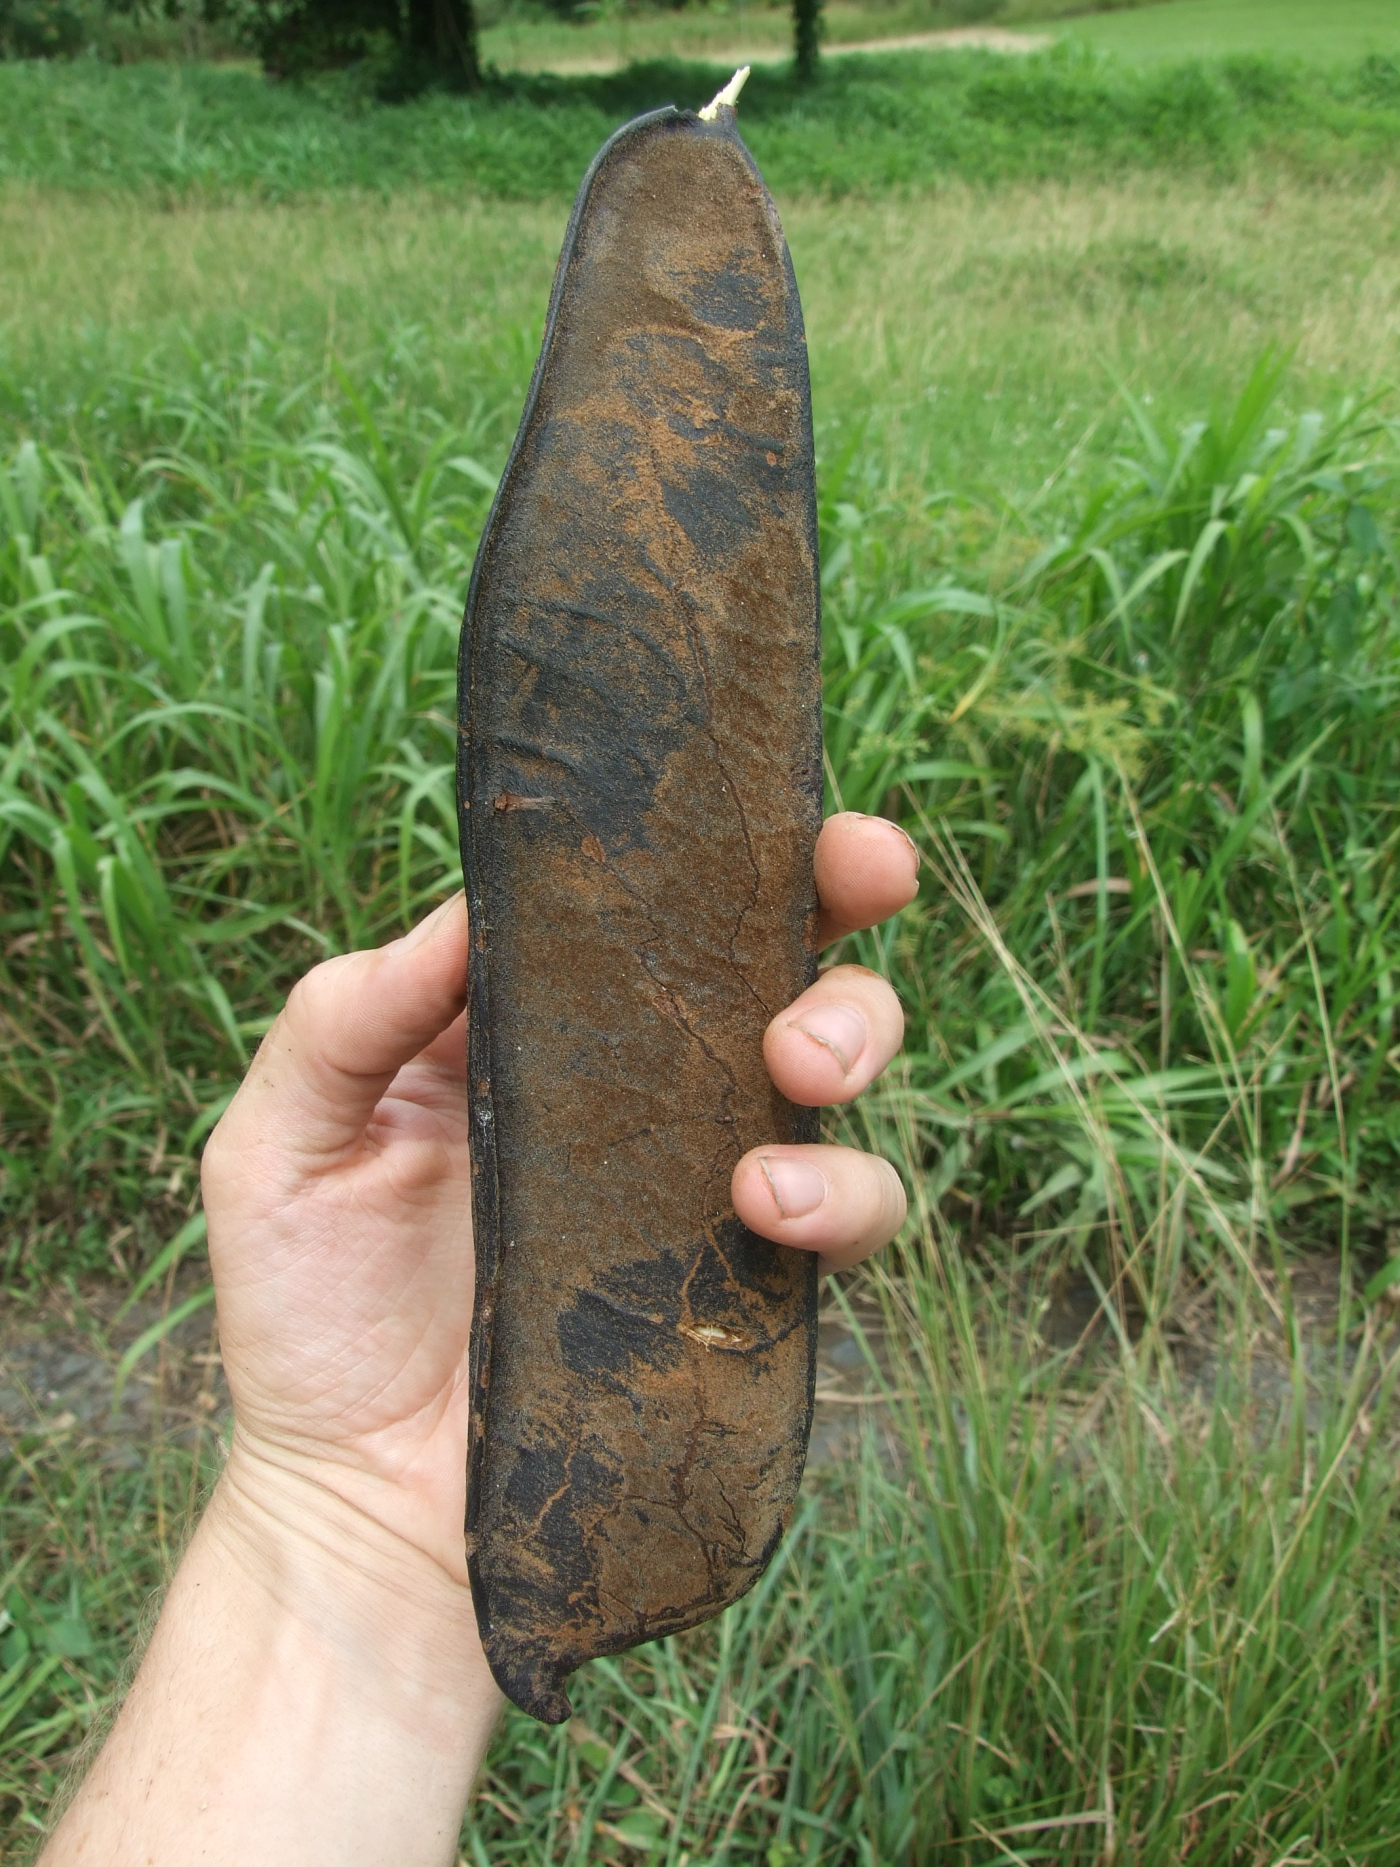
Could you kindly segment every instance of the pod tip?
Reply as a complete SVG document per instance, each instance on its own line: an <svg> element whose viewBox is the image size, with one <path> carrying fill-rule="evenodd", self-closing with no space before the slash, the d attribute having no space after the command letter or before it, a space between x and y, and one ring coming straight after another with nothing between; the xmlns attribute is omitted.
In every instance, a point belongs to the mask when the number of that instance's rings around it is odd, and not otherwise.
<svg viewBox="0 0 1400 1867"><path fill-rule="evenodd" d="M729 82L720 90L712 101L697 113L701 121L714 122L718 117L721 107L736 108L738 97L750 73L751 67L746 65L737 70Z"/></svg>

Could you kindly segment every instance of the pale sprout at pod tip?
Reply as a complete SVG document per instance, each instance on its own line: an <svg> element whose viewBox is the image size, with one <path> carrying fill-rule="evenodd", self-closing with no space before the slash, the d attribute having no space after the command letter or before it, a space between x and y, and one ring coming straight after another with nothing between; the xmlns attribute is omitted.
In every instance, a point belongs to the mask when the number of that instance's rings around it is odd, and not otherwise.
<svg viewBox="0 0 1400 1867"><path fill-rule="evenodd" d="M697 113L701 121L712 122L717 119L720 108L726 106L732 109L736 108L739 95L750 73L751 67L746 65L737 70L732 78L716 95L712 101Z"/></svg>

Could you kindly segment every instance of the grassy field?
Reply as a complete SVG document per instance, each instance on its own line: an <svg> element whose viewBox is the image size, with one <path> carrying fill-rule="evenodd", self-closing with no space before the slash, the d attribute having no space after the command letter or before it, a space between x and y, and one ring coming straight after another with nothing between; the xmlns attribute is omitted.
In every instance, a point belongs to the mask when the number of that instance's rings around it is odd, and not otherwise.
<svg viewBox="0 0 1400 1867"><path fill-rule="evenodd" d="M1118 57L1134 61L1219 57L1245 54L1304 59L1326 64L1357 60L1371 54L1393 59L1400 51L1400 15L1390 0L1341 0L1340 4L1320 8L1310 0L1170 0L1137 8L1084 14L1065 24L1064 31Z"/></svg>
<svg viewBox="0 0 1400 1867"><path fill-rule="evenodd" d="M1264 127L1222 167L1172 139L1107 177L1094 114L1006 128L1004 178L831 196L794 180L782 199L809 322L818 431L833 801L901 815L928 857L920 902L852 952L892 973L910 1013L908 1057L853 1121L902 1163L915 1208L896 1274L873 1282L893 1326L896 1465L878 1453L816 1488L764 1591L714 1627L592 1671L566 1731L510 1723L462 1846L467 1861L750 1862L1389 1862L1400 1849L1393 1630L1399 1519L1385 1306L1359 1294L1388 1260L1400 1170L1394 970L1400 693L1394 380L1400 363L1400 197L1388 109L1345 81L1252 66ZM196 1249L193 1158L287 983L316 956L395 931L456 874L449 770L454 640L476 535L518 415L567 203L447 194L443 100L395 114L256 90L247 74L0 71L0 418L0 1101L7 1302L36 1302L66 1279L134 1279L177 1236ZM208 1469L167 1444L132 1469L58 1432L13 1442L0 1473L0 1810L22 1850L77 1738L99 1713ZM1305 1358L1286 1266L1312 1249L1341 1253L1347 1355ZM1183 1373L1181 1332L1204 1301L1241 1350L1267 1328L1286 1365L1282 1410L1243 1360L1216 1384ZM948 94L1128 97L1071 59L1008 68L960 55ZM1039 1299L1070 1273L1097 1288L1108 1325L1089 1358L1050 1354L1034 1335ZM1356 111L1325 162L1303 159L1279 97ZM1239 73L1213 66L1130 95L1141 99L1246 94ZM339 190L398 124L395 187ZM801 151L773 89L775 167ZM625 92L582 89L569 107L604 119ZM226 114L175 137L182 109L213 96ZM561 117L559 174L594 118ZM854 125L885 93L835 88Z"/></svg>
<svg viewBox="0 0 1400 1867"><path fill-rule="evenodd" d="M1187 178L971 190L841 207L785 201L784 215L806 307L819 428L829 452L839 429L862 426L865 454L910 497L954 489L988 506L1033 495L1050 474L1073 485L1132 432L1118 381L1147 395L1168 429L1231 397L1266 346L1293 354L1282 395L1292 411L1382 389L1400 376L1400 189L1395 180L1315 189L1258 173L1232 188ZM0 410L15 427L60 447L74 437L141 453L142 373L169 387L242 367L251 345L259 372L281 394L310 380L335 403L334 360L458 424L480 406L492 427L481 448L499 466L534 354L567 204L448 203L424 193L370 201L344 196L286 205L189 203L172 212L127 197L106 202L19 187L0 197Z"/></svg>
<svg viewBox="0 0 1400 1867"><path fill-rule="evenodd" d="M1322 9L1311 0L1158 0L1100 10L1087 9L1071 0L1015 0L991 8L931 4L929 0L880 0L867 6L836 0L823 8L823 43L829 48L979 25L1021 34L1033 42L1047 33L1096 47L1127 63L1248 55L1302 59L1321 65L1355 63L1372 54L1392 59L1400 50L1400 16L1391 0L1343 0ZM638 59L677 58L739 62L740 57L769 58L791 53L791 10L777 5L735 4L672 9L617 8L608 15L567 22L511 5L482 32L482 57L502 71L604 69Z"/></svg>
<svg viewBox="0 0 1400 1867"><path fill-rule="evenodd" d="M400 773L373 786L388 814L373 838L349 838L336 869L321 859L327 823L304 821L294 850L280 802L256 839L203 828L190 740L147 731L118 738L100 782L146 823L186 820L207 881L171 871L155 921L128 930L109 874L102 924L159 952L170 989L197 995L188 1053L154 1071L146 1133L172 1125L191 1093L201 1109L254 1032L270 984L321 949L380 933L437 884L448 830L438 719L450 702L451 642L475 530L523 395L561 221L560 211L406 200L181 210L18 193L6 205L0 237L28 267L5 266L0 405L40 445L12 484L45 514L10 551L17 619L45 614L32 578L47 574L89 613L120 615L132 638L83 646L119 658L118 689L95 688L61 781L41 777L58 748L47 680L29 676L8 730L38 733L48 750L9 766L10 848L44 872L81 772L83 743L104 743L167 609L160 581L143 595L143 552L180 586L189 661L165 674L181 719L200 719L225 678L205 658L216 641L243 655L233 623L274 566L260 604L294 630L303 688L270 692L288 798L318 790L302 709L325 676L323 630L347 628L345 679L374 684L403 579L416 591L413 681L354 755L356 770ZM891 626L914 592L966 581L979 595L960 620L932 602L900 625L912 655L938 661L892 691L877 719L894 759L841 783L877 808L905 777L899 758L980 766L981 872L1003 847L1016 874L1024 831L994 833L1022 779L996 755L995 706L1008 705L1024 739L1029 695L1045 685L1017 648L1041 605L1065 611L1035 557L1066 539L1118 552L1124 588L1166 543L1171 499L1137 511L1132 469L1110 465L1119 449L1155 469L1119 381L1166 436L1213 406L1227 435L1230 402L1267 346L1299 346L1273 408L1236 442L1241 465L1269 427L1383 386L1400 360L1396 190L1230 189L1140 184L1000 192L993 213L971 193L840 213L796 203L787 217L807 306L826 493L830 613L869 635L892 677L900 665ZM64 1198L142 1208L145 1183L112 1176L114 1131L92 1117L92 1078L80 1069L45 1090L41 1126ZM1122 722L1102 753L1136 766L1181 714L1143 715L1132 666L1081 685L1068 639L1061 700L1046 691L1038 758L1055 738L1055 708ZM987 601L999 602L1006 641L983 749L970 750L966 708L950 738L936 722L956 709ZM1225 742L1176 748L1159 778L1170 793L1182 758L1205 796L1214 780L1238 796L1239 676L1222 670ZM282 955L212 929L231 904L276 920L268 888L318 903L294 915L320 932L281 931ZM125 1005L108 1039L122 1099L133 1093L121 1021L159 1027L95 948L105 1005ZM225 749L213 791L269 782L264 755ZM89 888L119 831L108 801L94 823ZM1383 550L1365 608L1380 628L1394 587ZM65 669L78 641L52 628L34 664ZM1055 777L1042 811L1081 782L1087 741ZM1126 542L1081 529L1105 496ZM1073 599L1092 615L1115 608L1108 578ZM1124 874L1123 818L1104 849L1115 874ZM395 515L400 481L415 489L421 517ZM1290 1133L1302 1076L1276 1115ZM348 786L338 836L363 809ZM93 1014L76 988L74 1042ZM1265 755L1287 768L1292 728ZM151 909L159 861L135 893ZM1328 525L1350 524L1350 489ZM1163 693L1180 686L1168 648ZM104 1259L98 1224L84 1261ZM21 569L37 543L46 571ZM945 795L915 783L926 809ZM138 829L131 862L155 834Z"/></svg>
<svg viewBox="0 0 1400 1867"><path fill-rule="evenodd" d="M1219 180L1257 167L1293 179L1376 178L1387 173L1400 130L1400 80L1393 60L1377 59L1320 69L1256 59L1134 67L1067 46L1026 57L900 53L828 61L815 87L801 87L785 67L756 69L744 95L744 131L772 186L785 195L874 196L942 185L1185 172ZM380 105L356 93L352 74L307 90L267 85L249 69L173 64L112 68L80 60L68 65L0 64L0 183L21 182L97 194L140 190L169 203L234 198L288 199L350 188L381 194L404 188L566 200L602 137L629 115L666 102L701 103L730 75L724 67L659 61L600 77L500 77L474 98L431 95L405 105Z"/></svg>
<svg viewBox="0 0 1400 1867"><path fill-rule="evenodd" d="M1176 1864L1389 1863L1400 1845L1400 1800L1394 1780L1395 1435L1375 1427L1392 1399L1395 1369L1368 1338L1348 1383L1278 1404L1228 1377L1215 1392L1177 1379L1168 1356L1103 1354L1074 1376L1034 1338L1035 1287L1013 1312L966 1262L955 1234L925 1205L896 1276L879 1287L899 1348L887 1369L894 1426L843 1473L809 1487L782 1552L754 1594L710 1627L592 1666L573 1683L576 1717L553 1732L512 1711L492 1752L460 1844L469 1867L716 1862L720 1867L1023 1862ZM193 1471L189 1452L157 1441L134 1472L53 1434L21 1441L0 1471L7 1632L0 1632L0 1778L7 1862L29 1859L41 1832L44 1795L115 1687L213 1459Z"/></svg>

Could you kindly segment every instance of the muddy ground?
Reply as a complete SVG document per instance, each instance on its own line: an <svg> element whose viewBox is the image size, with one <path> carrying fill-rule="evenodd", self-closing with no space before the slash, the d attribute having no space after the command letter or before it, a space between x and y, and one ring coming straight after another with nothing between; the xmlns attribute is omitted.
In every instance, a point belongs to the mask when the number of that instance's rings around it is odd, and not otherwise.
<svg viewBox="0 0 1400 1867"><path fill-rule="evenodd" d="M169 1286L153 1291L122 1315L120 1287L103 1282L30 1300L0 1293L0 1459L8 1438L66 1438L120 1464L139 1464L156 1438L189 1446L226 1436L229 1410L212 1306L188 1316L138 1362L116 1394L121 1357L145 1331L199 1290L207 1274L201 1265L187 1265ZM808 1470L819 1473L855 1455L867 1425L892 1446L894 1430L880 1392L894 1383L879 1307L872 1292L857 1285L846 1297L858 1325L854 1331L835 1302L827 1300L820 1325L817 1396ZM1048 1294L1029 1298L1018 1321L1032 1354L1078 1354L1086 1359L1108 1350L1103 1314L1089 1278L1072 1274L1061 1277ZM1338 1345L1339 1258L1316 1255L1300 1261L1291 1271L1291 1292L1310 1389L1319 1389L1341 1353L1348 1367L1356 1354L1357 1331ZM1167 1339L1184 1385L1208 1399L1223 1366L1222 1326L1215 1297L1204 1292L1178 1310ZM1294 1388L1286 1331L1264 1302L1256 1304L1242 1363L1250 1393L1263 1409L1288 1407ZM1383 1308L1378 1325L1389 1335L1400 1334L1400 1307Z"/></svg>

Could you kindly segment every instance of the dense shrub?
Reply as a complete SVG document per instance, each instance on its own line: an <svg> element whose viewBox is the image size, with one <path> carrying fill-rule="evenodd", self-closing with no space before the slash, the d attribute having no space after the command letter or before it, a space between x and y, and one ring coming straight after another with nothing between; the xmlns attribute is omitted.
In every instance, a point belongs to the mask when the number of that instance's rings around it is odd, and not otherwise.
<svg viewBox="0 0 1400 1867"><path fill-rule="evenodd" d="M392 95L416 90L435 80L474 89L480 79L475 15L472 0L224 0L228 16L239 36L259 55L267 72L274 77L307 77L310 73L367 62L378 81L380 90Z"/></svg>
<svg viewBox="0 0 1400 1867"><path fill-rule="evenodd" d="M43 58L69 56L81 49L86 37L85 19L81 10L69 0L0 0L0 58Z"/></svg>
<svg viewBox="0 0 1400 1867"><path fill-rule="evenodd" d="M65 58L89 48L116 61L151 55L200 55L215 45L240 46L255 52L273 78L295 78L354 65L363 66L373 89L391 98L417 92L432 83L474 89L480 77L473 0L0 0L0 57L18 59Z"/></svg>

